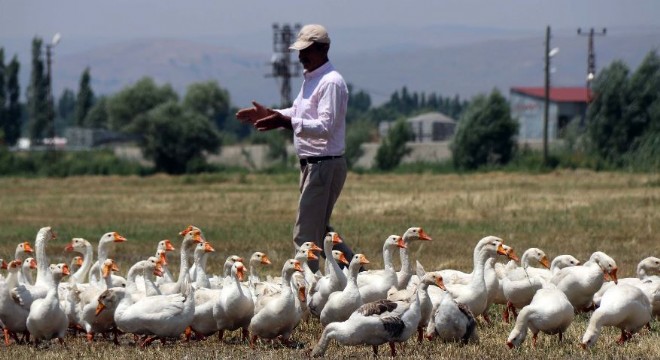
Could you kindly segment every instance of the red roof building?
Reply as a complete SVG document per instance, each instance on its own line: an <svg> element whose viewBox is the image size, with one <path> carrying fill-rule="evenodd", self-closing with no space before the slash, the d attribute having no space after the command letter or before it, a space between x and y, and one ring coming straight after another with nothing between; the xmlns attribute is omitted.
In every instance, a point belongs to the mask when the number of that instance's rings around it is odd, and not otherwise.
<svg viewBox="0 0 660 360"><path fill-rule="evenodd" d="M587 107L592 95L586 87L555 87L550 89L549 98L548 135L549 140L559 139L563 137L569 124L577 120L579 125L583 125ZM519 141L534 140L543 140L545 87L511 87L510 93L511 116L520 122Z"/></svg>

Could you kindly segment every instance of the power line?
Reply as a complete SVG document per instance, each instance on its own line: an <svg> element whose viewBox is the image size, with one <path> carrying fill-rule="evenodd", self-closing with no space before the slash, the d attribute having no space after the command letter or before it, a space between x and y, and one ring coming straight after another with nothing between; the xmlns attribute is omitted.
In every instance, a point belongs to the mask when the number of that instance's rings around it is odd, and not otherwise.
<svg viewBox="0 0 660 360"><path fill-rule="evenodd" d="M603 28L600 32L596 32L592 27L587 34L587 32L583 32L581 28L577 28L577 34L583 36L588 36L588 45L587 68L587 75L586 79L587 97L589 103L591 99L591 81L595 78L596 74L596 63L594 47L594 36L606 36L606 28Z"/></svg>
<svg viewBox="0 0 660 360"><path fill-rule="evenodd" d="M302 25L297 24L293 27L288 24L280 25L276 23L273 26L273 55L270 62L272 69L272 73L266 75L266 77L273 77L280 80L281 107L286 108L292 104L291 93L291 78L299 76L301 68L298 62L291 62L291 51L288 47L292 44Z"/></svg>

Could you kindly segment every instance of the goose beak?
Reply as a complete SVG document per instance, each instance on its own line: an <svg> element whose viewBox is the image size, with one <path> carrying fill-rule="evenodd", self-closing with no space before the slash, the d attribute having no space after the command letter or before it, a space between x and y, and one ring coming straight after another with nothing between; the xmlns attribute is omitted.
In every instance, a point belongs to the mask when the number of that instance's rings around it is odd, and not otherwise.
<svg viewBox="0 0 660 360"><path fill-rule="evenodd" d="M175 248L171 243L171 241L166 239L165 242L165 251L174 251L175 249Z"/></svg>
<svg viewBox="0 0 660 360"><path fill-rule="evenodd" d="M316 251L321 252L322 250L322 248L313 243L312 244L310 250L312 251Z"/></svg>
<svg viewBox="0 0 660 360"><path fill-rule="evenodd" d="M66 245L64 249L66 251L73 251L74 249L73 243L70 243Z"/></svg>
<svg viewBox="0 0 660 360"><path fill-rule="evenodd" d="M36 269L37 267L37 263L35 259L32 259L30 262L30 269Z"/></svg>
<svg viewBox="0 0 660 360"><path fill-rule="evenodd" d="M103 266L102 271L102 275L104 278L108 278L107 277L110 271L111 267L112 266Z"/></svg>
<svg viewBox="0 0 660 360"><path fill-rule="evenodd" d="M618 280L617 275L618 268L615 267L609 274L610 277L615 284L618 284Z"/></svg>
<svg viewBox="0 0 660 360"><path fill-rule="evenodd" d="M365 257L367 256L361 255L359 259L359 263L363 265L365 264L369 264L370 263L368 259Z"/></svg>
<svg viewBox="0 0 660 360"><path fill-rule="evenodd" d="M318 260L318 256L315 255L313 251L311 249L307 251L307 260L310 261L314 260Z"/></svg>
<svg viewBox="0 0 660 360"><path fill-rule="evenodd" d="M337 244L342 243L343 241L337 233L333 233L332 239L332 243L336 245Z"/></svg>
<svg viewBox="0 0 660 360"><path fill-rule="evenodd" d="M550 263L548 257L544 255L541 259L540 261L541 265L548 269L550 269Z"/></svg>
<svg viewBox="0 0 660 360"><path fill-rule="evenodd" d="M118 272L119 270L118 266L113 260L110 270L114 272Z"/></svg>
<svg viewBox="0 0 660 360"><path fill-rule="evenodd" d="M293 261L295 261L294 266L294 268L296 271L303 272L303 270L299 261L295 260Z"/></svg>
<svg viewBox="0 0 660 360"><path fill-rule="evenodd" d="M24 242L24 247L23 251L27 253L32 253L33 251L33 250L29 242Z"/></svg>
<svg viewBox="0 0 660 360"><path fill-rule="evenodd" d="M505 249L506 255L508 259L518 262L521 260L519 258L512 247L509 247L509 249Z"/></svg>
<svg viewBox="0 0 660 360"><path fill-rule="evenodd" d="M205 242L204 245L204 251L207 252L212 252L216 251L214 249L209 242Z"/></svg>
<svg viewBox="0 0 660 360"><path fill-rule="evenodd" d="M162 268L160 264L157 264L153 272L154 275L162 278L163 274Z"/></svg>
<svg viewBox="0 0 660 360"><path fill-rule="evenodd" d="M500 242L497 247L497 254L502 255L509 257L509 255L503 246L502 242L501 244ZM515 257L515 254L514 255ZM517 256L516 257L517 259Z"/></svg>
<svg viewBox="0 0 660 360"><path fill-rule="evenodd" d="M349 265L349 263L346 258L344 254L342 253L339 257L338 261L339 260L342 263L346 265Z"/></svg>
<svg viewBox="0 0 660 360"><path fill-rule="evenodd" d="M180 236L185 236L185 235L193 230L193 226L191 225L189 225L189 226L180 232L179 233Z"/></svg>
<svg viewBox="0 0 660 360"><path fill-rule="evenodd" d="M202 243L203 241L202 237L201 236L201 232L197 231L196 230L193 234L193 241L196 243Z"/></svg>
<svg viewBox="0 0 660 360"><path fill-rule="evenodd" d="M242 282L244 277L244 267L242 266L238 266L236 270L236 273L238 280Z"/></svg>
<svg viewBox="0 0 660 360"><path fill-rule="evenodd" d="M105 305L104 304L99 302L96 309L95 314L97 316L105 309Z"/></svg>
<svg viewBox="0 0 660 360"><path fill-rule="evenodd" d="M160 263L163 265L167 266L167 262L166 253L164 252L160 254Z"/></svg>
<svg viewBox="0 0 660 360"><path fill-rule="evenodd" d="M271 263L270 259L266 256L268 255L263 255L261 260L261 264L266 265L270 265Z"/></svg>
<svg viewBox="0 0 660 360"><path fill-rule="evenodd" d="M127 241L127 239L118 233L116 232L113 233L114 238L114 242L123 242Z"/></svg>
<svg viewBox="0 0 660 360"><path fill-rule="evenodd" d="M62 271L63 275L67 276L70 275L70 271L68 265L64 264L62 268Z"/></svg>
<svg viewBox="0 0 660 360"><path fill-rule="evenodd" d="M397 247L402 248L407 248L407 247L403 239L404 238L398 237L397 242Z"/></svg>
<svg viewBox="0 0 660 360"><path fill-rule="evenodd" d="M432 241L432 239L428 234L427 235L421 227L418 232L419 240L428 241Z"/></svg>
<svg viewBox="0 0 660 360"><path fill-rule="evenodd" d="M446 288L444 284L443 278L440 276L439 275L436 279L436 285L441 289L446 291Z"/></svg>

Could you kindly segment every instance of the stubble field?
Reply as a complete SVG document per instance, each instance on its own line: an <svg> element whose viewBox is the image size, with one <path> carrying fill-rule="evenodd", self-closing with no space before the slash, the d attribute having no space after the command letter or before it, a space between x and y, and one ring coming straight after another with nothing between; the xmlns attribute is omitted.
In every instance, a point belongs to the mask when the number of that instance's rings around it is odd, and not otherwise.
<svg viewBox="0 0 660 360"><path fill-rule="evenodd" d="M529 247L539 247L551 257L569 253L583 262L595 251L603 251L615 259L619 267L619 278L632 277L638 262L648 256L660 256L660 175L561 171L542 175L497 173L462 175L366 175L350 174L333 216L333 225L347 243L370 259L372 268L382 267L382 243L389 234L402 234L409 226L421 226L434 240L429 243L412 245L411 253L428 270L451 268L471 271L473 246L485 235L498 235L520 255ZM269 274L279 275L283 261L292 256L291 230L297 204L297 173L285 175L224 175L129 177L84 177L60 179L0 178L0 257L10 259L18 242L34 240L39 227L52 226L59 236L46 249L51 263L69 261L72 255L62 250L72 237L83 237L96 245L100 236L109 231L117 231L129 240L116 247L111 255L119 263L122 275L135 262L154 254L157 241L168 238L179 248L179 231L191 224L200 227L216 250L209 260L207 273L219 274L225 258L232 253L248 258L253 251L265 251L273 262ZM577 345L586 328L589 314L578 315L559 345L556 338L541 334L537 348L532 348L530 338L519 349L509 350L504 343L512 326L500 322L501 306L493 306L490 310L493 325L479 324L480 344L465 346L410 340L399 353L403 358L600 358L660 358L660 326L654 322L651 331L644 329L623 347L613 343L619 332L606 328L593 350L583 350ZM13 344L2 351L3 357L12 359L45 358L65 359L80 358L295 358L305 357L320 335L321 327L316 319L298 326L292 337L305 346L301 349L288 349L278 345L260 344L254 349L238 341L238 333L226 334L223 342L214 337L198 342L161 345L156 342L148 349L138 349L127 334L123 336L119 348L103 338L89 345L82 337L67 337L66 349L56 343L44 348ZM371 347L345 347L332 343L325 356L364 358L371 355ZM178 271L178 258L172 255L169 265L174 274ZM381 356L389 355L388 346L381 346Z"/></svg>

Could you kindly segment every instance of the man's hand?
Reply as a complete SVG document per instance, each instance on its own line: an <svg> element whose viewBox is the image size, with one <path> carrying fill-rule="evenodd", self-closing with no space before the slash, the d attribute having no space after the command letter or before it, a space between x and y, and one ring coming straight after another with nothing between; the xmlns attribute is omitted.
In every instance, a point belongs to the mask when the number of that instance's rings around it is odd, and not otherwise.
<svg viewBox="0 0 660 360"><path fill-rule="evenodd" d="M285 116L278 112L270 110L273 112L271 114L258 120L254 123L254 127L259 131L266 131L282 127L289 129L292 129L291 118L287 116Z"/></svg>
<svg viewBox="0 0 660 360"><path fill-rule="evenodd" d="M249 108L240 109L236 114L236 118L242 122L246 122L254 125L258 120L271 115L274 111L263 106L255 101L252 101L253 107Z"/></svg>

